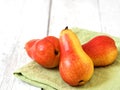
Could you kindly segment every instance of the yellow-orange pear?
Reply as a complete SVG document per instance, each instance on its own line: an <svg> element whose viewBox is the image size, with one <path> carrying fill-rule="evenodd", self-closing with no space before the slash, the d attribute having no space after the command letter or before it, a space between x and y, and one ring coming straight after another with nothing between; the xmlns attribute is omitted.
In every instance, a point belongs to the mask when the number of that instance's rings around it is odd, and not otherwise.
<svg viewBox="0 0 120 90"><path fill-rule="evenodd" d="M110 36L104 35L101 35L97 36L93 38L86 43L82 45L83 48L86 53L90 56L94 63L94 66L105 66L110 64L114 62L118 54L118 52L115 42Z"/></svg>
<svg viewBox="0 0 120 90"><path fill-rule="evenodd" d="M61 51L60 56L60 61L59 68L60 74L63 80L67 83L72 86L77 86L85 84L88 80L89 81L93 74L94 70L94 66L92 61L90 57L86 54L82 48L81 44L78 38L74 32L70 29L69 30L67 26L65 29L61 31L60 36L60 53Z"/></svg>

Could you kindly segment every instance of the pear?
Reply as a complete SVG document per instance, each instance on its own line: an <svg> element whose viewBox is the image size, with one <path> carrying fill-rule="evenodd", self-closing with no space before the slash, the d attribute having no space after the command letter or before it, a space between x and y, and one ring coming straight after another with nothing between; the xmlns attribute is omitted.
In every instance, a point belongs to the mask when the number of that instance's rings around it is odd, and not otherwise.
<svg viewBox="0 0 120 90"><path fill-rule="evenodd" d="M49 36L45 37L41 39L36 39L28 40L30 41L26 42L25 47L25 49L29 57L35 61L40 65L46 68L53 68L58 67L59 63L60 50L59 39L57 37L53 36Z"/></svg>
<svg viewBox="0 0 120 90"><path fill-rule="evenodd" d="M68 84L72 86L77 86L85 84L88 80L89 81L93 74L94 70L94 66L92 61L90 57L86 54L82 48L81 44L78 38L74 32L70 29L69 30L67 26L65 29L61 31L59 41L60 39L60 61L59 68L60 74L63 80Z"/></svg>
<svg viewBox="0 0 120 90"><path fill-rule="evenodd" d="M93 60L94 66L104 66L112 64L116 59L118 54L118 50L114 40L113 38L107 35L100 35L98 36L97 36L93 38L84 44L82 45L83 49L91 58Z"/></svg>

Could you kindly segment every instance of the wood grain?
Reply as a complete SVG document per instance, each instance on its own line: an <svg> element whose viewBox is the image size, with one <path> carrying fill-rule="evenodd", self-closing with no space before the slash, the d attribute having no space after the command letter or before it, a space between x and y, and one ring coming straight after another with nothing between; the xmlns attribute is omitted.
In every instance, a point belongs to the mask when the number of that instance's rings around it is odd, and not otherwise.
<svg viewBox="0 0 120 90"><path fill-rule="evenodd" d="M120 37L120 33L118 33L120 29L120 0L99 0L99 5L101 17L101 21L102 27L103 32L105 32L111 35L115 36Z"/></svg>
<svg viewBox="0 0 120 90"><path fill-rule="evenodd" d="M101 32L101 27L99 18L100 16L99 17L98 5L97 0L62 0L56 1L58 0L53 0L52 7L50 25L51 23L49 34L52 35L59 36L59 32L67 26L71 28L72 27L77 27L91 30Z"/></svg>
<svg viewBox="0 0 120 90"><path fill-rule="evenodd" d="M47 30L49 6L49 1L47 0L7 0L9 1L3 0L5 1L0 1L0 34L1 38L0 39L2 42L0 45L0 49L3 51L1 52L0 53L1 58L0 63L0 71L1 71L0 76L0 90L20 90L18 89L27 90L38 90L38 88L35 89L35 87L29 85L21 81L20 81L13 76L13 72L18 68L19 68L32 60L26 55L24 48L25 43L29 40L35 38L42 38L46 36Z"/></svg>

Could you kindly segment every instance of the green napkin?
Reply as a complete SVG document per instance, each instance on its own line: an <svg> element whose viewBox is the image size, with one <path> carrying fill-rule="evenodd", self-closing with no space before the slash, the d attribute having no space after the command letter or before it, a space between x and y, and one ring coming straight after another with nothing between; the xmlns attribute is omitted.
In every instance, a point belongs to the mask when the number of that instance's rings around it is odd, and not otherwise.
<svg viewBox="0 0 120 90"><path fill-rule="evenodd" d="M14 74L16 77L32 85L43 88L45 90L120 90L120 54L119 54L115 62L112 64L108 66L104 67L95 68L95 71L93 76L86 84L82 86L74 87L70 86L62 80L61 76L60 76L58 68L51 69L47 69L42 67L35 62L34 61L29 63L26 65L15 71ZM92 38L97 35L103 35L103 33L94 32L82 29L77 28L73 28L73 30L78 36L82 44L83 44ZM116 37L113 37L113 38L115 41L119 51L120 53L120 39Z"/></svg>

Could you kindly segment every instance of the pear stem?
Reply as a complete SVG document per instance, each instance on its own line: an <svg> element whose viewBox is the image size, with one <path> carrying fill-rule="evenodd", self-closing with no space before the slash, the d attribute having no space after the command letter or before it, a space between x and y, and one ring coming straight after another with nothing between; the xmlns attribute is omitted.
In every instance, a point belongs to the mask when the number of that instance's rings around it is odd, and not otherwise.
<svg viewBox="0 0 120 90"><path fill-rule="evenodd" d="M68 26L66 26L65 29L66 31L68 28Z"/></svg>

